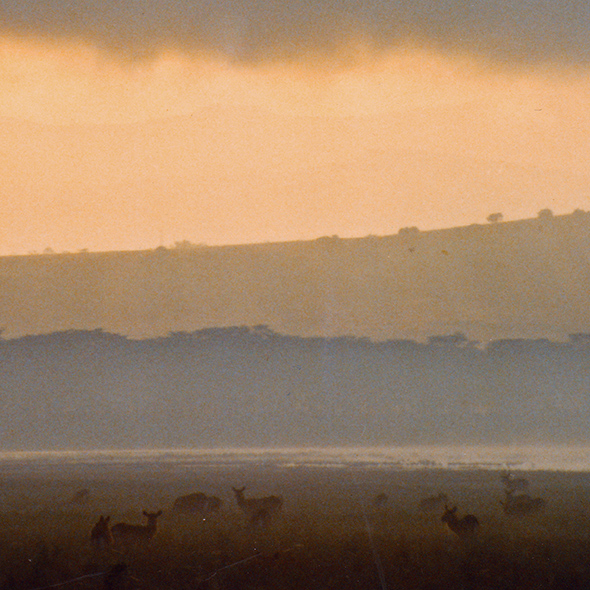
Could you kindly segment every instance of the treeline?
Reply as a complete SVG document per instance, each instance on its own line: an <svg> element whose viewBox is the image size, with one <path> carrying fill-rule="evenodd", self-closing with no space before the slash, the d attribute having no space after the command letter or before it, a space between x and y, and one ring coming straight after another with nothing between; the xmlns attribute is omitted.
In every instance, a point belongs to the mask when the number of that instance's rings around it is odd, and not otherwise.
<svg viewBox="0 0 590 590"><path fill-rule="evenodd" d="M481 443L590 442L590 334L576 334L563 343L546 340L497 340L483 347L461 335L435 336L423 343L407 340L373 341L364 337L310 338L277 334L265 326L209 329L174 333L166 337L135 340L102 331L67 331L0 341L0 449L33 449L333 445L368 445Z"/></svg>

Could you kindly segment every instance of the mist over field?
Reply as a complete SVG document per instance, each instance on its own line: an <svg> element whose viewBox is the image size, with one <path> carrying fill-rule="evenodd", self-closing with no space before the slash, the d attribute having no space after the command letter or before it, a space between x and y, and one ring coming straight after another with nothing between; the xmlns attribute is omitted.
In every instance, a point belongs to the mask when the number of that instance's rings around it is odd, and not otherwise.
<svg viewBox="0 0 590 590"><path fill-rule="evenodd" d="M0 345L0 393L4 410L0 419L0 448L5 449L179 448L414 445L419 444L515 444L590 443L587 426L590 416L590 335L578 335L563 344L544 340L495 340L481 350L462 336L432 337L426 345L407 340L378 342L355 338L307 338L279 335L263 327L201 330L154 339L133 340L99 331L71 331L4 341Z"/></svg>

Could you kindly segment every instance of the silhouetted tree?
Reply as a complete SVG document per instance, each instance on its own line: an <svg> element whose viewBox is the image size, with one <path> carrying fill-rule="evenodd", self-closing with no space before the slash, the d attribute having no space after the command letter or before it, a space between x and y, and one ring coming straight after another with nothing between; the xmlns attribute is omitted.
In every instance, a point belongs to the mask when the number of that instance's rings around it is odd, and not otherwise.
<svg viewBox="0 0 590 590"><path fill-rule="evenodd" d="M546 208L541 210L538 213L538 219L546 221L552 219L553 217L553 213L550 209Z"/></svg>
<svg viewBox="0 0 590 590"><path fill-rule="evenodd" d="M499 213L493 213L489 215L486 219L488 222L493 223L497 223L502 221L503 219L503 214L498 212Z"/></svg>
<svg viewBox="0 0 590 590"><path fill-rule="evenodd" d="M405 227L400 229L398 233L403 236L412 236L417 235L421 232L420 231L418 227L413 226L411 227Z"/></svg>
<svg viewBox="0 0 590 590"><path fill-rule="evenodd" d="M447 345L456 346L465 346L469 343L469 339L461 332L455 332L454 334L448 335L438 335L432 336L428 338L428 345L443 346Z"/></svg>

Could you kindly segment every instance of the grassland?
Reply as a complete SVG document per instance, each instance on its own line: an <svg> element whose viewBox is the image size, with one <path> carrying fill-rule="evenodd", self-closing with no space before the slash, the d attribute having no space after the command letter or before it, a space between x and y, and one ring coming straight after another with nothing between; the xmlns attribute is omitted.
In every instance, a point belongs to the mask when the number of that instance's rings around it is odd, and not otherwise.
<svg viewBox="0 0 590 590"><path fill-rule="evenodd" d="M284 468L262 464L253 466L144 465L140 467L75 465L31 469L21 465L4 466L0 481L0 589L5 590L28 590L51 587L68 589L239 590L270 589L292 590L362 589L590 589L590 474L530 472L531 494L548 500L544 512L519 518L506 516L501 510L502 486L497 471L401 470L365 468ZM101 513L115 521L142 523L141 510L164 510L150 544L97 550L90 545L89 532ZM461 512L474 513L482 524L476 538L461 542L440 521L441 511L419 512L418 499L444 491ZM281 494L285 501L283 513L267 526L250 527L232 497L231 486L247 486L247 495ZM196 491L217 495L225 501L220 513L205 517L173 514L170 508L176 496ZM87 503L75 506L67 501L79 488L88 488L92 495ZM379 492L388 494L388 503L378 510L371 501Z"/></svg>

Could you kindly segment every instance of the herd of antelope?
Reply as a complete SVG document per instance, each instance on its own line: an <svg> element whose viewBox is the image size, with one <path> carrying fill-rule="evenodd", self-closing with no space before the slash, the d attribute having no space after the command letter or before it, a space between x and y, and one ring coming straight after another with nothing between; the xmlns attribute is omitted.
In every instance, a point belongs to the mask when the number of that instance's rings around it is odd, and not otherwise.
<svg viewBox="0 0 590 590"><path fill-rule="evenodd" d="M502 474L501 478L504 488L505 498L501 503L504 513L508 515L523 516L541 511L545 506L545 500L539 497L533 498L527 492L529 488L529 482L525 478L519 477L514 477L510 472Z"/></svg>
<svg viewBox="0 0 590 590"><path fill-rule="evenodd" d="M110 516L101 515L91 531L90 538L95 549L102 549L117 545L148 543L157 532L157 520L162 514L162 510L151 513L144 510L143 514L147 524L141 525L122 522L110 526ZM418 503L418 510L425 513L442 512L441 520L459 539L467 539L474 536L480 525L478 518L472 514L466 514L461 517L457 516L457 506L449 507L449 499L445 493L439 494L421 499ZM501 475L501 481L504 487L504 499L500 501L504 514L514 516L524 516L541 511L545 506L545 501L541 498L533 498L528 493L529 481L521 477L516 477L508 472ZM232 489L238 509L244 514L249 527L267 527L283 509L283 498L274 495L256 498L245 496L246 487ZM223 503L220 498L198 492L178 497L172 505L172 512L178 514L194 514L205 518L220 511ZM387 494L382 493L373 498L372 505L376 511L383 510L389 501ZM87 497L87 489L82 496Z"/></svg>
<svg viewBox="0 0 590 590"><path fill-rule="evenodd" d="M145 525L131 524L121 522L110 526L110 516L101 515L91 531L90 540L95 549L102 549L109 548L114 545L124 546L140 544L146 544L155 536L157 529L157 520L162 514L162 510L152 513L143 510L143 515L147 521ZM270 496L258 498L246 498L244 494L246 487L240 489L232 488L235 495L238 508L245 514L250 527L267 526L282 508L283 500L280 496ZM196 514L204 517L220 511L222 504L222 500L214 496L209 496L201 492L197 492L179 497L173 502L172 513Z"/></svg>
<svg viewBox="0 0 590 590"><path fill-rule="evenodd" d="M522 477L516 477L508 471L499 476L504 487L504 500L500 501L504 514L514 516L523 516L539 512L546 506L545 500L539 497L533 498L527 492L530 485L528 480ZM423 499L420 503L420 510L432 510L444 503L444 512L441 519L448 527L454 533L460 538L467 538L473 536L479 528L479 522L476 516L467 514L460 518L457 515L457 507L449 508L447 504L447 498L445 494Z"/></svg>

